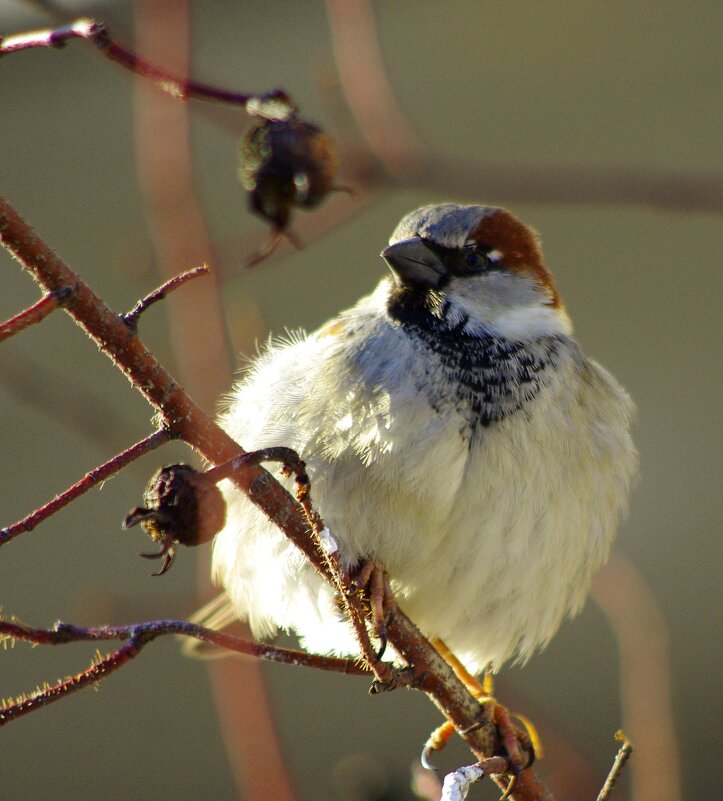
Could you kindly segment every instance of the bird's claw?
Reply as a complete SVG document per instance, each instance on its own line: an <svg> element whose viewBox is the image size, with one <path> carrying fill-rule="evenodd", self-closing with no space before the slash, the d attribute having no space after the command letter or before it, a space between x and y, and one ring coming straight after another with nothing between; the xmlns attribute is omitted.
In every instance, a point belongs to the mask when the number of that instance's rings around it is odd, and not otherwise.
<svg viewBox="0 0 723 801"><path fill-rule="evenodd" d="M413 685L415 681L415 675L412 668L406 667L404 668L390 668L391 672L390 678L386 681L376 680L372 683L369 692L372 695L384 692L389 692L402 687L408 687Z"/></svg>
<svg viewBox="0 0 723 801"><path fill-rule="evenodd" d="M435 750L428 741L424 746L420 755L420 764L425 770L437 772L437 767L431 762L431 756Z"/></svg>
<svg viewBox="0 0 723 801"><path fill-rule="evenodd" d="M499 801L506 801L511 795L517 783L518 777L517 773L510 774L510 778L506 788L503 793L500 797Z"/></svg>
<svg viewBox="0 0 723 801"><path fill-rule="evenodd" d="M368 593L368 599L373 625L373 632L379 643L376 655L377 662L381 660L386 650L388 639L387 631L388 619L393 602L388 576L382 566L371 560L365 560L348 574L348 579L351 586L359 591Z"/></svg>
<svg viewBox="0 0 723 801"><path fill-rule="evenodd" d="M385 624L384 630L375 632L380 644L378 649L375 654L377 662L381 661L386 649L388 643L388 639Z"/></svg>

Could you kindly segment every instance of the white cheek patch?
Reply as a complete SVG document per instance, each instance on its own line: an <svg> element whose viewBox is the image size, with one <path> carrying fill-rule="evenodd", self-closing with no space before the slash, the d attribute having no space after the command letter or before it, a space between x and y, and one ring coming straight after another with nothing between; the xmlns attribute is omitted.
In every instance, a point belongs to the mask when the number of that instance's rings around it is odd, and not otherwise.
<svg viewBox="0 0 723 801"><path fill-rule="evenodd" d="M563 309L551 306L545 291L530 278L502 271L489 273L475 278L468 277L451 281L446 295L448 303L446 314L448 322L453 325L463 322L465 333L473 334L483 331L494 332L506 338L523 341L541 336L567 335L571 333L571 322Z"/></svg>
<svg viewBox="0 0 723 801"><path fill-rule="evenodd" d="M492 324L494 329L506 338L516 340L524 340L542 336L572 335L572 327L570 319L564 310L547 305L535 307L522 307L512 308L498 314Z"/></svg>
<svg viewBox="0 0 723 801"><path fill-rule="evenodd" d="M502 260L504 255L501 250L493 249L487 253L487 259L491 262L496 263Z"/></svg>

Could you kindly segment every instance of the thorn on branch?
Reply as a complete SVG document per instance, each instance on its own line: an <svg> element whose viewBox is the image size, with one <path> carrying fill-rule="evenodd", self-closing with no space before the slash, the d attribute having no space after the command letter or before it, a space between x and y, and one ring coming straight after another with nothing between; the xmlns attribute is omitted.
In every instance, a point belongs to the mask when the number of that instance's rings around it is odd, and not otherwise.
<svg viewBox="0 0 723 801"><path fill-rule="evenodd" d="M73 294L74 288L70 286L62 286L47 293L31 306L4 322L0 324L0 342L8 338L30 326L40 322L56 309L65 305Z"/></svg>
<svg viewBox="0 0 723 801"><path fill-rule="evenodd" d="M133 334L136 333L140 316L153 304L165 298L168 294L194 278L207 275L210 271L207 265L202 265L175 276L167 281L159 287L137 302L132 310L120 316Z"/></svg>

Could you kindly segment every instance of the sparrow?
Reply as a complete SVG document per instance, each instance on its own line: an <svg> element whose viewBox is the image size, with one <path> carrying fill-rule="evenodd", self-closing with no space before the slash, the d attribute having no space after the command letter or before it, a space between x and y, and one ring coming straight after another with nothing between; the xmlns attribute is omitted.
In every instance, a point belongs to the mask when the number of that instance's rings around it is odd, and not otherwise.
<svg viewBox="0 0 723 801"><path fill-rule="evenodd" d="M549 641L565 617L581 610L595 571L605 560L626 506L637 460L630 432L633 405L627 393L607 371L584 355L573 336L571 322L542 254L537 234L504 208L447 203L422 207L402 217L381 255L391 270L372 293L310 335L299 333L271 343L232 390L219 422L248 451L282 444L294 448L306 462L315 504L325 521L342 564L350 572L369 560L386 568L397 603L429 639L444 641L471 674L498 667L513 656L523 661ZM358 646L331 588L305 560L302 554L246 497L225 480L226 522L213 543L212 574L226 592L213 608L213 626L244 618L257 637L270 637L281 629L294 631L309 652L357 656Z"/></svg>

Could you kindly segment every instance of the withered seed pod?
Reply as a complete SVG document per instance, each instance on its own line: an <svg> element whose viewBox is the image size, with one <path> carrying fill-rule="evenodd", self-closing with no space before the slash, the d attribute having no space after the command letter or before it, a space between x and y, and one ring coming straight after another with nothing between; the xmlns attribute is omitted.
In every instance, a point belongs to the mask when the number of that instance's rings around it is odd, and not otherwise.
<svg viewBox="0 0 723 801"><path fill-rule="evenodd" d="M317 126L292 116L284 120L262 119L252 127L241 142L239 177L243 186L249 193L249 203L252 211L272 224L277 231L287 231L293 207L312 208L319 204L328 192L334 188L333 183L339 164L332 139Z"/></svg>
<svg viewBox="0 0 723 801"><path fill-rule="evenodd" d="M158 576L166 571L174 558L176 544L194 546L210 541L223 525L225 520L226 508L222 493L213 481L189 465L176 464L161 468L149 481L143 496L145 507L137 507L128 514L124 521L124 529L140 523L147 534L162 546L160 552L140 554L147 558L166 558Z"/></svg>

